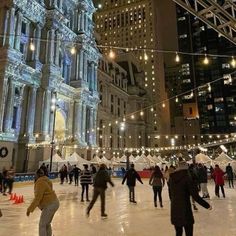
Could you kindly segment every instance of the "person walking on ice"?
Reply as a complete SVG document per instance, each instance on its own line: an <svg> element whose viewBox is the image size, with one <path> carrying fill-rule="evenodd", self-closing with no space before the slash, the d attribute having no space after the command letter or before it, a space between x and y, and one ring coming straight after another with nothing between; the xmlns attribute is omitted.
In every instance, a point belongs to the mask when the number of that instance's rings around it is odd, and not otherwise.
<svg viewBox="0 0 236 236"><path fill-rule="evenodd" d="M90 214L90 212L94 205L99 195L100 195L101 199L101 217L107 217L107 215L105 212L105 192L107 188L107 183L108 183L113 187L114 187L114 183L112 182L110 177L106 169L106 165L105 164L101 164L99 169L94 178L94 182L93 183L94 186L93 197L88 207L86 213L88 217Z"/></svg>
<svg viewBox="0 0 236 236"><path fill-rule="evenodd" d="M126 180L127 184L127 185L129 189L129 198L130 202L134 203L138 203L135 200L135 194L136 178L142 185L143 183L140 176L134 168L134 164L132 164L131 163L130 168L126 173L123 179L122 184L124 184Z"/></svg>
<svg viewBox="0 0 236 236"><path fill-rule="evenodd" d="M32 202L28 208L26 214L28 216L34 211L37 206L41 211L41 215L39 223L39 236L51 236L52 232L51 223L54 216L59 207L59 202L57 197L53 189L52 183L41 168L36 173L36 179L34 188L35 196Z"/></svg>

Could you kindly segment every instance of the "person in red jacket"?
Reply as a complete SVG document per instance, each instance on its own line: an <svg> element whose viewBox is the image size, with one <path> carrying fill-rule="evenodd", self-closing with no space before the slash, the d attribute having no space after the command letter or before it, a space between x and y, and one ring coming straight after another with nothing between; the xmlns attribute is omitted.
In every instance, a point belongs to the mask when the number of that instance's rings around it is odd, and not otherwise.
<svg viewBox="0 0 236 236"><path fill-rule="evenodd" d="M215 168L213 173L213 177L215 181L215 195L218 197L220 197L219 192L219 188L221 188L221 191L224 198L225 198L224 185L224 178L225 172L223 172L223 170L218 166L220 165L215 165Z"/></svg>

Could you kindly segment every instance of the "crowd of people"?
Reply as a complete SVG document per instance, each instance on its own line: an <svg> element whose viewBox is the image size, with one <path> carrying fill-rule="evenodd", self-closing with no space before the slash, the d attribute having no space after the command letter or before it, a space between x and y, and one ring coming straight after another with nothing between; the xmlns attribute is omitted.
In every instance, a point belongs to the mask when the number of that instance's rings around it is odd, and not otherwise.
<svg viewBox="0 0 236 236"><path fill-rule="evenodd" d="M152 187L154 207L158 207L157 202L157 196L160 208L163 208L162 190L166 183L168 187L169 198L171 205L171 223L175 226L176 236L181 236L184 228L186 236L193 236L193 227L194 221L192 209L197 210L195 202L207 209L212 209L208 202L204 200L210 198L207 185L210 172L210 177L215 181L215 193L216 197L220 197L220 189L225 199L224 180L226 174L230 188L235 188L233 183L234 175L232 167L229 164L224 172L217 164L214 169L212 166L209 173L206 166L202 164L193 164L189 165L180 157L178 167L171 166L161 170L157 165L153 170L148 184ZM73 181L75 186L81 185L81 202L87 201L89 204L86 212L88 217L99 195L101 202L101 217L107 217L105 210L105 194L107 187L107 183L114 187L109 171L105 165L101 164L98 171L94 165L89 166L86 164L82 170L75 165L67 164L69 165L63 165L59 171L61 184L67 183L72 185ZM26 213L28 217L37 207L42 210L39 225L39 236L52 235L51 223L54 216L59 207L59 201L53 189L53 185L48 176L48 167L43 164L36 173L34 190L36 194ZM124 172L122 184L126 182L129 192L129 202L136 204L135 193L136 179L142 184L144 183L135 168L134 164L131 164L129 169ZM13 166L9 170L3 169L0 180L0 189L5 196L8 188L9 195L12 191L15 172ZM93 193L92 200L89 199L89 186L93 184ZM0 210L0 217L3 215Z"/></svg>

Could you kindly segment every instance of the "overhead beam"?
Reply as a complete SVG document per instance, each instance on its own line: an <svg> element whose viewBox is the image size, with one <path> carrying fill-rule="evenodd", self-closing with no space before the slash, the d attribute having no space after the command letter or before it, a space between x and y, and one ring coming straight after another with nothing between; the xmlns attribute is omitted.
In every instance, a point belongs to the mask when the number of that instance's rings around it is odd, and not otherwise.
<svg viewBox="0 0 236 236"><path fill-rule="evenodd" d="M233 2L236 0L225 0L223 4L220 5L217 0L173 0L174 2L208 25L217 32L218 32L220 36L223 36L233 43L236 44L236 21L235 17L236 11L236 4Z"/></svg>

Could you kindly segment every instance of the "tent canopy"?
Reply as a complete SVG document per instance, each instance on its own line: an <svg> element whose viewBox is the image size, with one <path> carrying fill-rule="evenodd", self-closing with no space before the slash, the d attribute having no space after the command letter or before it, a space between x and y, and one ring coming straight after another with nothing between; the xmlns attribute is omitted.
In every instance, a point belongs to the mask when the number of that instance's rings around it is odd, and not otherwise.
<svg viewBox="0 0 236 236"><path fill-rule="evenodd" d="M196 163L207 163L212 161L208 156L202 153L200 153L196 155L195 158Z"/></svg>
<svg viewBox="0 0 236 236"><path fill-rule="evenodd" d="M54 154L52 158L52 162L55 163L61 162L65 162L66 161L62 159L58 154ZM43 163L50 163L50 158L44 161L41 162Z"/></svg>
<svg viewBox="0 0 236 236"><path fill-rule="evenodd" d="M228 155L223 152L213 161L221 163L227 163L232 161L232 160Z"/></svg>
<svg viewBox="0 0 236 236"><path fill-rule="evenodd" d="M102 163L101 158L99 158L96 154L91 161L91 163L99 164Z"/></svg>

